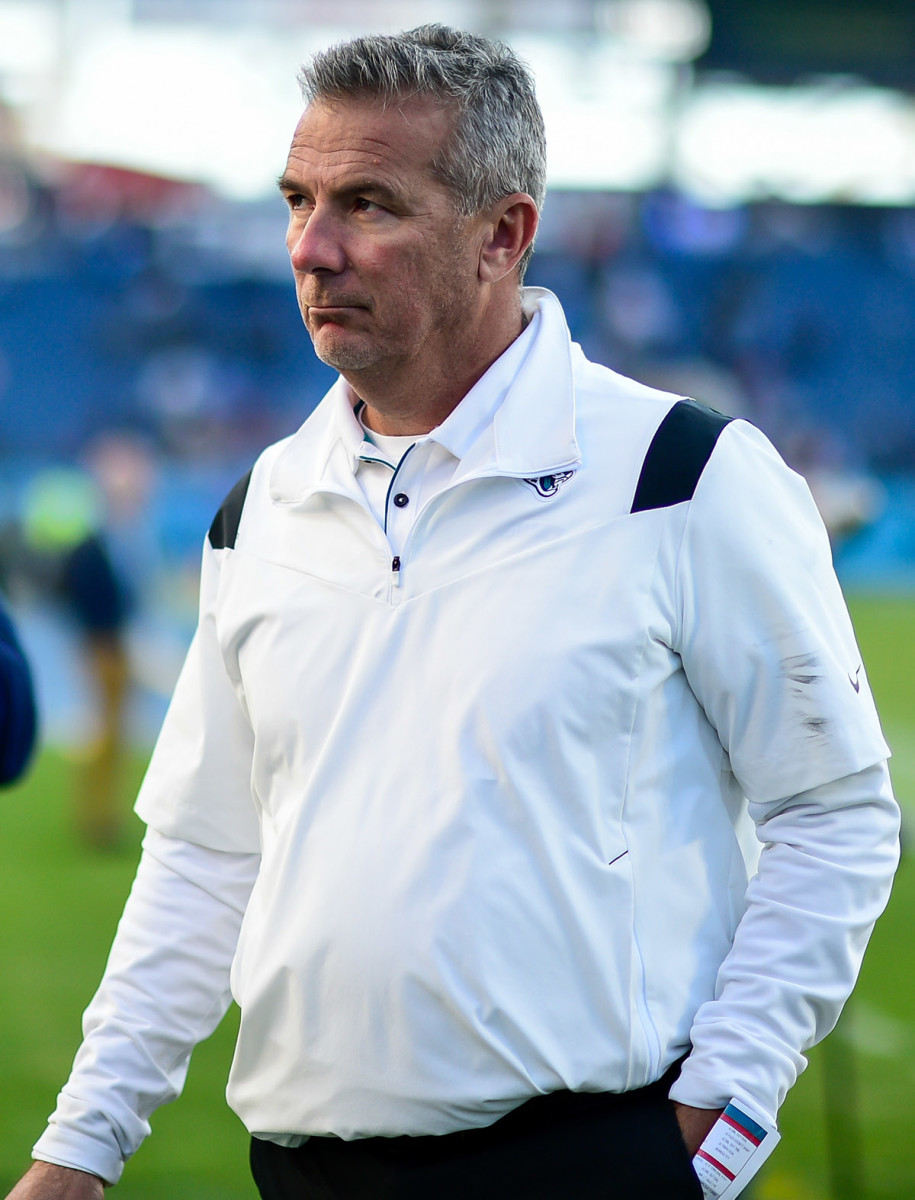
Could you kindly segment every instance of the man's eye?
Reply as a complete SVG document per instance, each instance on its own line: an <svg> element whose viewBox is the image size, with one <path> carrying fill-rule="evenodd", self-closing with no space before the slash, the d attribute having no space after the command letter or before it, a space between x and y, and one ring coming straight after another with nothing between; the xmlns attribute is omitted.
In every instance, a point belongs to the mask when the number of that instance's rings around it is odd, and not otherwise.
<svg viewBox="0 0 915 1200"><path fill-rule="evenodd" d="M293 211L297 211L304 207L306 203L305 198L300 194L294 193L286 195L286 201L289 207Z"/></svg>
<svg viewBox="0 0 915 1200"><path fill-rule="evenodd" d="M357 212L363 212L368 213L370 212L381 211L381 206L376 202L364 197L358 197L354 203L354 207Z"/></svg>

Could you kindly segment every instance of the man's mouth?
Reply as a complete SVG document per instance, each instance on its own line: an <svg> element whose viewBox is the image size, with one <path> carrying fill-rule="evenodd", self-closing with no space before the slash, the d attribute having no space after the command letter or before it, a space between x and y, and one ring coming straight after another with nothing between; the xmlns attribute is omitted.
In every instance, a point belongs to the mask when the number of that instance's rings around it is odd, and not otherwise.
<svg viewBox="0 0 915 1200"><path fill-rule="evenodd" d="M326 300L314 302L306 302L306 308L311 312L332 314L338 312L343 312L366 308L369 306L363 301L354 299L342 298L334 301Z"/></svg>
<svg viewBox="0 0 915 1200"><path fill-rule="evenodd" d="M359 304L333 303L335 304L327 304L307 305L307 311L306 322L314 329L319 329L328 325L337 325L350 323L357 312L366 310L366 306Z"/></svg>

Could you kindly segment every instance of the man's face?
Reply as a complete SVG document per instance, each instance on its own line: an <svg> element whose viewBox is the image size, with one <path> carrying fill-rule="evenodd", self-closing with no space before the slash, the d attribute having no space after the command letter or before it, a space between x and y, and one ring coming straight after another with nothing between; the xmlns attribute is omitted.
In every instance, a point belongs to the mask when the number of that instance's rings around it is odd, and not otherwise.
<svg viewBox="0 0 915 1200"><path fill-rule="evenodd" d="M377 101L348 99L340 102L315 102L308 107L298 125L280 187L291 210L287 238L301 312L318 357L356 382L363 371L375 379L395 383L406 367L415 381L417 372L440 372L447 359L456 324L472 311L477 290L478 243L473 234L478 222L457 215L448 189L432 175L430 164L451 130L451 115L432 101L417 98L383 109Z"/></svg>

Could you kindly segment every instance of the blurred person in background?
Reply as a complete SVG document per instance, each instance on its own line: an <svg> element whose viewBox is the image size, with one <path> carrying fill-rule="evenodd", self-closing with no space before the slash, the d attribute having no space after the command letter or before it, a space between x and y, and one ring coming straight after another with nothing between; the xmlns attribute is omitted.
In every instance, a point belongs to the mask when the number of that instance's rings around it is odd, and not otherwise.
<svg viewBox="0 0 915 1200"><path fill-rule="evenodd" d="M122 777L125 737L124 726L130 678L129 659L125 637L129 603L128 589L112 558L105 531L105 503L98 481L84 469L50 468L37 473L26 488L21 520L12 549L8 545L9 571L22 577L36 595L59 605L73 629L85 663L93 704L92 734L75 767L73 809L77 831L90 846L105 850L119 845L129 810Z"/></svg>
<svg viewBox="0 0 915 1200"><path fill-rule="evenodd" d="M695 1164L732 1098L766 1130L804 1063L803 1052L834 1025L888 892L898 853L898 815L886 767L887 752L819 517L808 491L755 428L586 361L552 293L522 287L544 197L544 127L529 73L506 46L432 25L400 36L358 39L318 55L302 73L307 102L280 185L289 209L288 247L303 317L317 354L341 376L297 434L267 449L216 515L204 549L200 624L137 802L148 827L139 869L71 1076L12 1200L98 1200L148 1133L151 1112L181 1091L192 1047L215 1027L235 993L242 1020L227 1096L250 1132L252 1170L264 1200L588 1196L692 1198L702 1195Z"/></svg>
<svg viewBox="0 0 915 1200"><path fill-rule="evenodd" d="M36 736L36 708L30 669L22 649L12 622L6 610L0 604L0 785L7 785L19 779L24 771L33 750Z"/></svg>

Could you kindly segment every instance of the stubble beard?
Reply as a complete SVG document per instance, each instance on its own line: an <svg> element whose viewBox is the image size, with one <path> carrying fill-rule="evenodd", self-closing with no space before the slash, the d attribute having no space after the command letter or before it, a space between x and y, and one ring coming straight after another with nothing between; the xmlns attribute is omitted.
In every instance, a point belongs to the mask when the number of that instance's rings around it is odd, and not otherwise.
<svg viewBox="0 0 915 1200"><path fill-rule="evenodd" d="M352 338L344 327L334 332L329 331L326 324L320 323L314 328L309 321L307 304L300 304L304 323L311 340L316 357L323 363L340 372L361 370L371 365L377 358L377 348L371 344Z"/></svg>
<svg viewBox="0 0 915 1200"><path fill-rule="evenodd" d="M315 352L320 361L339 372L350 372L361 371L373 365L378 359L377 351L373 347L366 345L330 345L322 348L317 339L313 336L312 341Z"/></svg>

